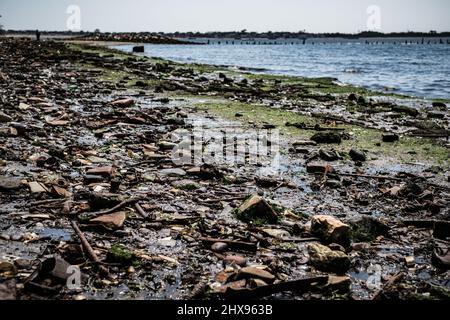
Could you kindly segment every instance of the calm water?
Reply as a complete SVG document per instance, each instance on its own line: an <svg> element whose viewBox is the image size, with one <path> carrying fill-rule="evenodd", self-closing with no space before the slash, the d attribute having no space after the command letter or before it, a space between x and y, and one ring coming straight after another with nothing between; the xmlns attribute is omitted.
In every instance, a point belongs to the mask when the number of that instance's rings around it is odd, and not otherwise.
<svg viewBox="0 0 450 320"><path fill-rule="evenodd" d="M180 62L192 62L239 67L256 68L259 72L310 77L334 77L345 83L352 84L382 91L387 91L428 98L450 98L450 45L445 42L449 39L444 39L444 44L426 44L417 44L418 39L414 40L414 44L404 44L405 40L378 40L379 44L365 44L365 40L352 41L322 40L318 41L310 40L305 44L277 41L277 44L267 45L248 45L237 40L233 46L230 40L222 39L220 45L216 39L208 45L199 46L195 45L145 45L145 55L163 58ZM132 51L132 45L114 47L128 52ZM224 41L229 41L227 46Z"/></svg>

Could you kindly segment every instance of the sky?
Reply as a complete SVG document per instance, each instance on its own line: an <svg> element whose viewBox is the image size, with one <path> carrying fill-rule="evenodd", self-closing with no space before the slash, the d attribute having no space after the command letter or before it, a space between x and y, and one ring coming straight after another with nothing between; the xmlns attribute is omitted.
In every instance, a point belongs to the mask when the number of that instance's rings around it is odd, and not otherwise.
<svg viewBox="0 0 450 320"><path fill-rule="evenodd" d="M32 0L0 0L0 22L6 29L21 30L77 30L92 31L98 28L102 31L127 32L150 31L154 32L197 31L201 32L212 31L232 31L246 29L250 31L278 31L337 32L353 33L370 29L385 32L408 31L450 31L450 0L444 0L146 0Z"/></svg>

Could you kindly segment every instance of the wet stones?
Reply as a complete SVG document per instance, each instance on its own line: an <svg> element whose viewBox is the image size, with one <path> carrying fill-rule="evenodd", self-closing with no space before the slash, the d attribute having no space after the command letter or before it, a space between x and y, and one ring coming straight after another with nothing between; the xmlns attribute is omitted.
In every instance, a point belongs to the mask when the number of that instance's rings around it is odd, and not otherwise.
<svg viewBox="0 0 450 320"><path fill-rule="evenodd" d="M344 252L340 251L334 251L326 246L317 243L313 243L308 245L307 249L310 256L309 263L317 269L322 271L329 272L333 272L339 274L343 274L349 270L351 263L350 259Z"/></svg>
<svg viewBox="0 0 450 320"><path fill-rule="evenodd" d="M134 254L128 249L124 246L119 244L114 244L116 245L111 246L107 253L107 260L114 263L127 264L131 263L134 258Z"/></svg>
<svg viewBox="0 0 450 320"><path fill-rule="evenodd" d="M394 142L399 141L400 138L399 137L397 134L392 134L388 133L390 134L383 134L382 137L382 141L387 143L391 143Z"/></svg>
<svg viewBox="0 0 450 320"><path fill-rule="evenodd" d="M115 170L113 167L109 166L104 166L106 167L100 167L89 169L86 172L87 175L99 176L104 177L110 178L114 176L115 174Z"/></svg>
<svg viewBox="0 0 450 320"><path fill-rule="evenodd" d="M361 151L362 150L351 149L349 153L349 155L353 161L358 162L362 162L366 161L367 157L365 152Z"/></svg>
<svg viewBox="0 0 450 320"><path fill-rule="evenodd" d="M181 177L186 175L186 171L180 168L171 168L167 169L164 169L159 171L160 174L168 176L177 177Z"/></svg>
<svg viewBox="0 0 450 320"><path fill-rule="evenodd" d="M382 236L386 235L389 230L389 228L385 223L378 219L374 217L366 216L361 216L361 217L353 220L349 222L351 229L350 234L352 241L357 242L370 242L375 240L378 236Z"/></svg>
<svg viewBox="0 0 450 320"><path fill-rule="evenodd" d="M241 267L245 267L247 264L247 260L246 258L242 256L232 255L228 255L223 260L225 264L234 264Z"/></svg>
<svg viewBox="0 0 450 320"><path fill-rule="evenodd" d="M268 204L266 200L257 195L253 195L245 201L241 206L234 211L234 213L239 220L246 222L251 222L257 224L276 223L278 220L278 216L272 207Z"/></svg>
<svg viewBox="0 0 450 320"><path fill-rule="evenodd" d="M341 244L347 246L350 242L350 226L331 216L321 215L317 215L312 218L311 223L311 234L318 237L326 243L334 243Z"/></svg>
<svg viewBox="0 0 450 320"><path fill-rule="evenodd" d="M310 139L315 142L319 144L339 144L342 142L342 138L340 134L335 132L331 132L324 131L326 132L319 132L313 135Z"/></svg>

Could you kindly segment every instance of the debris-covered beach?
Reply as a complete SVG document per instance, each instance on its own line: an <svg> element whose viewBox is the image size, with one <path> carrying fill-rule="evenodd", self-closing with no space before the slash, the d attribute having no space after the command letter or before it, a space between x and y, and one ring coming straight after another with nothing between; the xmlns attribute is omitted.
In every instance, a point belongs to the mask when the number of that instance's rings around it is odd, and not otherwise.
<svg viewBox="0 0 450 320"><path fill-rule="evenodd" d="M185 64L112 50L98 41L35 41L18 38L0 38L0 299L151 299L290 299L315 300L450 299L450 211L449 132L450 114L447 100L426 100L377 92L338 83L332 78L306 78L257 74L250 71L200 64ZM261 134L269 151L262 156L253 143ZM224 150L231 150L231 160L216 156ZM228 133L238 134L244 141L227 140Z"/></svg>

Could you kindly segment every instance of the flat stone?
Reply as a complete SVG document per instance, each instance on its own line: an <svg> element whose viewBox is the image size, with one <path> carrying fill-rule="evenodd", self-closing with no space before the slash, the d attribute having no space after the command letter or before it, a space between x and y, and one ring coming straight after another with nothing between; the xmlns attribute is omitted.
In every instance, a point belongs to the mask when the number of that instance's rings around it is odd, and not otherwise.
<svg viewBox="0 0 450 320"><path fill-rule="evenodd" d="M266 281L272 282L275 280L275 276L268 272L260 268L254 267L245 267L241 269L240 270L238 276L240 278L253 278L251 277L259 278Z"/></svg>
<svg viewBox="0 0 450 320"><path fill-rule="evenodd" d="M175 176L173 177L180 176L185 176L187 172L180 168L172 168L170 169L163 169L159 171L160 174L170 176Z"/></svg>
<svg viewBox="0 0 450 320"><path fill-rule="evenodd" d="M30 182L29 184L30 192L34 194L39 193L44 193L48 191L48 189L42 184L38 182Z"/></svg>
<svg viewBox="0 0 450 320"><path fill-rule="evenodd" d="M216 242L211 246L211 250L218 253L222 253L228 250L228 245L226 243L220 242Z"/></svg>
<svg viewBox="0 0 450 320"><path fill-rule="evenodd" d="M247 264L247 258L243 257L244 256L233 255L229 255L224 258L224 262L227 264L235 264L241 267L245 267Z"/></svg>
<svg viewBox="0 0 450 320"><path fill-rule="evenodd" d="M192 180L181 180L179 181L174 181L172 184L172 186L178 189L185 190L195 190L201 188L201 186L196 182Z"/></svg>
<svg viewBox="0 0 450 320"><path fill-rule="evenodd" d="M96 218L90 220L90 223L95 224L101 225L107 229L112 230L119 229L123 227L124 222L126 218L126 213L124 212L116 212L118 213L114 213L100 216Z"/></svg>

